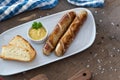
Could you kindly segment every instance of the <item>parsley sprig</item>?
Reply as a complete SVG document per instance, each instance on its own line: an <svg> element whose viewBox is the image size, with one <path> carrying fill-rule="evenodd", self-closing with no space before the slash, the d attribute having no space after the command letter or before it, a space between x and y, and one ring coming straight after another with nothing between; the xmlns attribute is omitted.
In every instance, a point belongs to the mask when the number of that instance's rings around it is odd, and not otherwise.
<svg viewBox="0 0 120 80"><path fill-rule="evenodd" d="M34 22L32 25L33 30L34 29L38 29L44 26L42 24L41 22Z"/></svg>

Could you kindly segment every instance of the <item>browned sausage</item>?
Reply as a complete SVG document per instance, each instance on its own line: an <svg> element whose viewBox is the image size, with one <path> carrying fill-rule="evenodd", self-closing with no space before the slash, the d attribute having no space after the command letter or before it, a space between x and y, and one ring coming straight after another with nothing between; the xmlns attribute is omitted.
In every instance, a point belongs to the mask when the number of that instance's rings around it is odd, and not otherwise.
<svg viewBox="0 0 120 80"><path fill-rule="evenodd" d="M80 28L86 19L87 17L87 12L83 10L84 11L80 11L80 15L79 13L78 16L76 16L74 20L66 32L62 37L58 43L55 50L55 54L58 56L62 56L66 51L74 39L78 32Z"/></svg>
<svg viewBox="0 0 120 80"><path fill-rule="evenodd" d="M48 39L45 44L43 48L43 52L45 55L49 55L55 48L58 42L61 37L66 31L71 23L74 19L76 15L75 12L71 11L67 13L60 19L60 20L55 27L55 28L52 32L48 38Z"/></svg>

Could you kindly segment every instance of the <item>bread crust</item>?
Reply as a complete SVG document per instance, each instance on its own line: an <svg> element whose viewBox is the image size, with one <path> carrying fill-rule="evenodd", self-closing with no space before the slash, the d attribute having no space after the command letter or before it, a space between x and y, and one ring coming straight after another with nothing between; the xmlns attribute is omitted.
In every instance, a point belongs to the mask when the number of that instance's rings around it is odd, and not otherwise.
<svg viewBox="0 0 120 80"><path fill-rule="evenodd" d="M80 28L83 24L85 21L87 17L87 12L83 10L84 11L80 11L80 14L77 15L74 20L71 24L67 31L66 32L62 37L58 43L55 49L55 53L57 56L61 56L64 55L64 54L69 47L72 42L75 38Z"/></svg>
<svg viewBox="0 0 120 80"><path fill-rule="evenodd" d="M46 42L43 48L43 53L46 55L50 55L50 54L55 48L58 42L61 37L66 31L71 23L74 19L76 15L75 12L71 11L67 13L60 19L60 20L57 24L52 32Z"/></svg>

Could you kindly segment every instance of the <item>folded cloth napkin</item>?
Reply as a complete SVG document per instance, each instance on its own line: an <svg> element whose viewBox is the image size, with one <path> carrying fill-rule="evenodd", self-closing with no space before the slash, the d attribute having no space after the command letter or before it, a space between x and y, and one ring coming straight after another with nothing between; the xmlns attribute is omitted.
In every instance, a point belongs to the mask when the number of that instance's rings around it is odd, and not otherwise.
<svg viewBox="0 0 120 80"><path fill-rule="evenodd" d="M0 21L6 20L7 19L13 16L25 11L34 9L39 7L41 9L48 9L52 8L57 5L58 1L59 0L0 0Z"/></svg>
<svg viewBox="0 0 120 80"><path fill-rule="evenodd" d="M74 5L84 7L103 7L104 5L104 0L67 0L68 2Z"/></svg>

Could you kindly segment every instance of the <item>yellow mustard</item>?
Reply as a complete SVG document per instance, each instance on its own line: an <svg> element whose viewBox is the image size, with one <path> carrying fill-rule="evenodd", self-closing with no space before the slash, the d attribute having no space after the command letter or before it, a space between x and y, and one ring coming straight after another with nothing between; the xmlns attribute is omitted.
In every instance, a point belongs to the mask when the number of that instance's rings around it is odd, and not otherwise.
<svg viewBox="0 0 120 80"><path fill-rule="evenodd" d="M34 40L38 40L43 39L46 35L46 29L44 27L40 27L42 28L36 29L31 28L29 31L29 36Z"/></svg>

